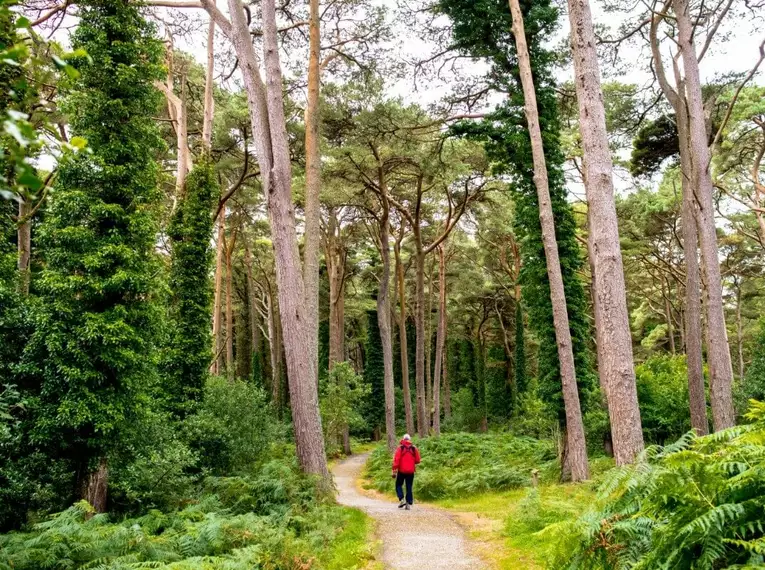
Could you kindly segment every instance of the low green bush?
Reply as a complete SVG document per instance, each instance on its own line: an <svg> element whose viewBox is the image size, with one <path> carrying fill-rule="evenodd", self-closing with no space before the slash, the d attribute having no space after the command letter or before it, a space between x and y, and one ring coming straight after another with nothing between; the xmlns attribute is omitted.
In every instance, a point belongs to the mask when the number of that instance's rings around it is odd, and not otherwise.
<svg viewBox="0 0 765 570"><path fill-rule="evenodd" d="M38 570L42 568L55 570L153 568L180 570L228 569L232 570L313 568L336 567L315 558L315 553L324 553L324 558L332 560L336 541L346 553L353 548L359 549L364 537L341 538L348 521L358 522L359 514L315 499L313 482L300 474L296 465L273 460L251 475L232 478L208 478L198 500L181 510L168 513L155 510L141 517L116 520L108 515L94 514L87 503L81 502L33 527L30 532L15 532L0 536L0 570Z"/></svg>
<svg viewBox="0 0 765 570"><path fill-rule="evenodd" d="M417 497L428 500L457 497L494 490L507 490L531 484L531 469L540 469L545 474L554 473L556 461L555 449L551 442L516 436L506 433L470 434L464 432L429 438L416 443L422 455L422 462L418 468L415 487ZM386 448L380 446L372 454L367 467L372 486L381 491L392 490L391 473L391 457Z"/></svg>
<svg viewBox="0 0 765 570"><path fill-rule="evenodd" d="M605 476L596 506L577 519L550 525L542 532L558 538L550 563L551 568L607 570L648 569L706 570L765 567L765 526L762 521L765 510L765 404L753 401L746 417L751 423L702 437L687 434L671 446L647 448L635 465L615 469Z"/></svg>
<svg viewBox="0 0 765 570"><path fill-rule="evenodd" d="M637 388L644 436L648 442L662 445L677 439L690 429L688 386L686 361L684 355L658 355L648 359L635 367Z"/></svg>

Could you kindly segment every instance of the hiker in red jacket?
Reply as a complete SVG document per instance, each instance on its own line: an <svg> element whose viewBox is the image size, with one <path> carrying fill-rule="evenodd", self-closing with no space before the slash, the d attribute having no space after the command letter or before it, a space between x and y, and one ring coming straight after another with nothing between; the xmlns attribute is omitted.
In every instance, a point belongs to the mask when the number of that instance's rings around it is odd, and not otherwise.
<svg viewBox="0 0 765 570"><path fill-rule="evenodd" d="M413 495L412 491L414 475L416 470L416 465L420 463L421 459L419 451L411 442L411 435L405 434L398 447L394 456L392 468L393 472L392 477L396 479L395 488L400 502L398 507L410 510L413 500ZM406 501L404 498L403 486L405 482L406 486Z"/></svg>

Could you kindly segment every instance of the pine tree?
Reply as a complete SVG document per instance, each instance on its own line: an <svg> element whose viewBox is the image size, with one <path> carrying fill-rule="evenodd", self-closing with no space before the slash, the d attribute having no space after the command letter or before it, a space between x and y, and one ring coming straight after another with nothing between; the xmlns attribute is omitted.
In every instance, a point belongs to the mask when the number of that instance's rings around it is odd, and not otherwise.
<svg viewBox="0 0 765 570"><path fill-rule="evenodd" d="M522 304L518 302L516 308L515 331L515 361L514 365L515 381L515 392L516 396L526 391L528 385L525 343L525 331Z"/></svg>
<svg viewBox="0 0 765 570"><path fill-rule="evenodd" d="M563 421L563 412L560 373L536 191L534 183L531 148L524 111L524 99L520 85L510 11L506 0L494 0L478 3L467 3L456 0L440 0L438 6L453 22L452 34L455 46L470 56L487 58L492 67L491 86L507 94L507 98L481 122L459 122L451 129L454 134L481 140L498 173L511 176L516 213L514 230L521 246L522 266L521 275L522 293L531 328L540 342L538 360L540 396L554 406ZM583 412L597 387L589 344L590 332L585 291L577 272L582 268L583 260L576 237L576 227L572 209L567 200L563 167L565 159L561 149L559 115L552 69L557 55L542 45L556 29L559 11L550 1L521 2L523 12L549 180L549 186L572 339L577 380Z"/></svg>
<svg viewBox="0 0 765 570"><path fill-rule="evenodd" d="M109 453L119 443L120 427L133 420L144 403L143 396L156 374L153 358L158 311L154 300L158 265L155 253L159 193L157 189L158 168L154 160L161 143L154 117L160 100L152 82L161 77L162 46L135 4L122 0L91 0L80 5L80 23L71 40L74 49L84 49L88 55L73 61L81 76L67 96L65 108L69 115L73 134L87 139L91 153L81 153L61 165L50 208L40 231L41 249L46 265L40 280L45 299L38 318L38 325L25 357L36 369L40 379L33 439L45 442L54 456L73 462L72 472L80 474L72 489L73 494L87 486L86 497L100 511L105 509Z"/></svg>
<svg viewBox="0 0 765 570"><path fill-rule="evenodd" d="M220 192L212 164L208 158L202 158L188 175L185 185L185 197L176 212L169 229L172 246L170 285L172 294L171 315L173 331L167 369L166 389L173 408L182 414L191 403L200 400L208 370L212 351L209 327L212 315L212 286L210 275L214 254L211 246L213 227L212 209Z"/></svg>

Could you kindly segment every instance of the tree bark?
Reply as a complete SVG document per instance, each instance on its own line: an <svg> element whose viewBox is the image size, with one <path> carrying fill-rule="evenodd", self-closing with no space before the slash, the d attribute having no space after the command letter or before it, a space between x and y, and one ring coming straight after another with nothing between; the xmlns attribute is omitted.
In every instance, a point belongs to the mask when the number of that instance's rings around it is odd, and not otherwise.
<svg viewBox="0 0 765 570"><path fill-rule="evenodd" d="M432 312L434 288L434 276L436 259L434 254L432 258L428 282L428 302L426 323L427 327L425 342L426 396L426 409L428 425L428 429L430 429L434 412L434 391L432 368L432 324L433 326Z"/></svg>
<svg viewBox="0 0 765 570"><path fill-rule="evenodd" d="M213 333L214 359L210 368L210 373L214 375L220 375L222 347L222 335L221 320L222 312L223 268L225 233L224 221L225 217L225 211L220 214L218 221L218 233L216 247L215 291L214 296L213 321Z"/></svg>
<svg viewBox="0 0 765 570"><path fill-rule="evenodd" d="M667 79L658 42L657 31L659 20L658 16L651 21L650 38L653 62L659 84L665 96L675 111L678 133L681 169L683 245L686 268L686 284L683 340L686 353L688 377L691 425L698 435L708 434L708 423L706 413L706 400L703 371L701 315L701 278L698 256L698 228L693 186L695 185L690 156L688 111L684 83L677 65L673 65L677 90L673 90Z"/></svg>
<svg viewBox="0 0 765 570"><path fill-rule="evenodd" d="M426 437L428 433L429 423L427 418L425 376L425 294L424 290L425 254L417 237L420 228L415 228L415 233L417 244L417 249L415 254L416 308L415 328L416 332L416 351L415 361L417 416L417 429L419 437Z"/></svg>
<svg viewBox="0 0 765 570"><path fill-rule="evenodd" d="M404 271L400 249L401 240L399 238L394 245L394 251L396 263L396 270L398 283L399 303L400 308L399 329L400 351L402 382L404 401L406 430L409 434L414 433L414 424L409 376L409 368L408 349L406 325L406 311L405 288ZM403 238L403 230L400 237Z"/></svg>
<svg viewBox="0 0 765 570"><path fill-rule="evenodd" d="M732 366L722 299L722 281L719 262L713 199L713 186L710 171L710 153L707 136L698 60L693 39L694 25L689 14L688 0L674 0L674 6L678 29L678 46L682 58L685 75L685 89L688 107L690 159L694 174L693 179L699 219L699 236L707 289L706 313L709 338L707 348L713 423L716 431L735 425L732 391Z"/></svg>
<svg viewBox="0 0 765 570"><path fill-rule="evenodd" d="M226 319L226 375L229 381L233 381L235 374L234 349L234 333L233 300L233 268L232 259L236 238L235 231L229 243L228 241L225 246L226 284L226 307L225 311Z"/></svg>
<svg viewBox="0 0 765 570"><path fill-rule="evenodd" d="M271 377L271 389L272 401L278 410L281 406L281 388L282 366L282 338L280 324L280 319L278 309L270 291L267 299L268 321L268 325L270 341Z"/></svg>
<svg viewBox="0 0 765 570"><path fill-rule="evenodd" d="M308 333L310 338L310 344L306 347L314 363L314 368L317 373L315 380L318 386L318 337L319 315L319 268L320 246L320 211L321 165L319 137L320 73L320 31L319 0L309 0L309 56L307 86L308 92L305 113L305 149L306 155L305 178L305 236L303 270L305 285L305 301Z"/></svg>
<svg viewBox="0 0 765 570"><path fill-rule="evenodd" d="M513 23L512 30L515 37L519 67L525 102L525 109L532 149L534 168L534 180L538 195L539 212L553 311L553 318L558 350L566 423L567 449L572 481L581 481L589 477L584 430L577 387L573 352L564 287L555 232L555 225L549 190L546 163L536 101L536 96L521 10L519 0L509 0Z"/></svg>
<svg viewBox="0 0 765 570"><path fill-rule="evenodd" d="M18 257L17 264L19 275L19 290L24 297L29 294L31 279L30 262L31 264L31 227L32 205L28 198L20 202L18 208L18 220L17 237Z"/></svg>
<svg viewBox="0 0 765 570"><path fill-rule="evenodd" d="M261 336L256 307L255 284L252 267L252 256L249 247L245 247L245 259L247 286L249 309L248 315L249 319L251 352L251 362L254 362L255 356L260 355L261 349ZM251 369L252 376L254 376Z"/></svg>
<svg viewBox="0 0 765 570"><path fill-rule="evenodd" d="M742 297L741 284L739 283L736 288L736 321L737 341L738 375L741 381L744 377L744 365L743 342L743 335L742 314L741 310L742 302Z"/></svg>
<svg viewBox="0 0 765 570"><path fill-rule="evenodd" d="M598 332L598 369L608 387L608 404L615 458L617 465L631 464L644 447L633 360L632 343L626 299L626 291L613 189L613 167L606 129L605 112L591 11L588 0L568 0L577 94L584 161L584 178L588 204L590 255L592 261L596 324Z"/></svg>
<svg viewBox="0 0 765 570"><path fill-rule="evenodd" d="M445 244L441 244L438 248L439 266L439 314L437 330L436 348L433 393L434 406L433 407L433 431L436 436L440 435L441 428L440 426L441 404L440 398L441 386L441 376L443 364L444 342L446 327L446 291Z"/></svg>
<svg viewBox="0 0 765 570"><path fill-rule="evenodd" d="M212 144L212 133L214 113L214 100L213 96L214 80L214 50L215 22L211 16L208 27L207 48L207 59L205 83L203 115L203 145L207 152L210 152Z"/></svg>
<svg viewBox="0 0 765 570"><path fill-rule="evenodd" d="M443 399L444 417L446 420L451 419L451 392L448 371L448 344L446 343L447 331L446 329L444 332L444 340L443 361L442 368L443 390Z"/></svg>
<svg viewBox="0 0 765 570"><path fill-rule="evenodd" d="M97 469L89 474L88 479L85 499L94 509L98 513L103 513L107 512L108 476L108 466L105 458L101 458Z"/></svg>
<svg viewBox="0 0 765 570"><path fill-rule="evenodd" d="M209 0L203 0L204 7L225 25L218 24L234 45L248 98L251 124L264 194L267 198L267 207L274 250L277 287L297 454L302 470L320 477L322 490L328 492L331 485L326 459L318 401L317 371L310 349L312 339L305 302L306 296L298 248L294 209L291 191L291 165L283 102L283 83L278 48L275 0L264 0L261 4L263 23L263 47L266 82L265 87L259 73L259 63L254 51L247 20L240 0L228 0L230 23L216 11Z"/></svg>

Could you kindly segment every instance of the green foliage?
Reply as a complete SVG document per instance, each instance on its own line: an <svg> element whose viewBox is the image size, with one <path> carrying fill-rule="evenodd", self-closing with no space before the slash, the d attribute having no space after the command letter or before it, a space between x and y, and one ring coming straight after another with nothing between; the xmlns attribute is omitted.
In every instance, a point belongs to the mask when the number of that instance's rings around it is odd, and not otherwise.
<svg viewBox="0 0 765 570"><path fill-rule="evenodd" d="M667 159L678 156L679 142L676 121L674 115L664 114L654 120L646 122L639 130L633 142L633 148L630 163L630 171L633 176L649 176L655 173Z"/></svg>
<svg viewBox="0 0 765 570"><path fill-rule="evenodd" d="M551 442L505 434L475 434L457 433L415 442L422 454L422 462L418 467L415 483L417 496L423 499L440 499L484 492L506 490L530 484L530 470L535 469L545 469L555 463L555 453ZM380 447L374 451L367 466L373 487L381 491L392 490L390 475L391 457L387 449Z"/></svg>
<svg viewBox="0 0 765 570"><path fill-rule="evenodd" d="M353 431L359 430L366 426L361 412L365 401L370 393L370 387L364 382L364 378L355 373L350 364L345 361L334 365L327 380L324 384L320 400L320 405L325 442L329 453L338 452L337 445L342 442L342 436L346 425Z"/></svg>
<svg viewBox="0 0 765 570"><path fill-rule="evenodd" d="M268 395L261 387L242 381L229 381L221 377L211 377L206 383L204 399L198 412L184 421L184 428L189 445L200 457L199 468L206 473L217 475L245 472L270 456L274 444L283 434L268 400Z"/></svg>
<svg viewBox="0 0 765 570"><path fill-rule="evenodd" d="M60 165L57 183L39 235L45 266L39 284L44 295L34 334L25 354L26 372L37 385L30 406L36 420L30 436L50 457L68 463L70 472L81 480L98 460L120 445L121 428L135 421L147 403L147 390L156 377L154 353L158 312L155 302L157 262L155 252L157 229L157 166L152 159L161 145L153 117L159 101L152 82L161 76L161 45L136 5L105 0L83 4L72 44L90 55L75 60L80 76L65 103L74 135L87 138L92 150L67 159Z"/></svg>
<svg viewBox="0 0 765 570"><path fill-rule="evenodd" d="M517 412L512 422L512 428L514 432L526 436L541 439L549 439L555 434L558 425L556 413L547 402L542 399L538 394L536 381L532 381L527 390L519 394Z"/></svg>
<svg viewBox="0 0 765 570"><path fill-rule="evenodd" d="M167 367L166 390L175 409L180 411L190 403L198 401L201 397L212 353L209 325L212 309L212 286L210 277L213 255L211 244L213 226L212 211L220 193L212 162L204 156L194 167L187 177L184 197L175 214L168 231L172 245L172 256L170 273L172 338Z"/></svg>
<svg viewBox="0 0 765 570"><path fill-rule="evenodd" d="M515 383L516 394L523 393L527 388L528 384L526 354L525 338L524 315L522 305L519 301L516 306L515 333L515 361L514 365Z"/></svg>
<svg viewBox="0 0 765 570"><path fill-rule="evenodd" d="M756 340L752 361L746 371L744 379L736 386L736 399L739 411L743 408L743 404L750 399L765 400L765 320L761 320L760 330Z"/></svg>
<svg viewBox="0 0 765 570"><path fill-rule="evenodd" d="M295 464L272 462L248 477L207 480L201 500L180 511L167 513L153 511L139 518L116 521L105 515L93 515L91 507L82 502L34 527L31 532L0 535L0 569L17 570L106 568L115 570L131 568L202 569L253 569L291 570L297 567L314 568L339 568L334 561L342 556L334 542L340 543L346 556L349 550L360 553L364 551L361 537L348 535L342 528L352 522L362 529L366 528L364 516L356 512L318 503L313 497L315 487L310 480L300 475ZM315 559L315 552L321 552L320 561Z"/></svg>
<svg viewBox="0 0 765 570"><path fill-rule="evenodd" d="M489 0L468 3L457 0L440 0L436 7L452 20L452 36L455 47L472 57L486 58L493 69L489 80L491 87L509 95L483 122L459 122L451 129L453 134L482 141L497 173L511 176L516 210L515 233L521 246L523 297L530 324L540 342L539 359L539 390L544 399L554 405L559 417L563 421L563 409L558 359L536 190L533 178L533 160L524 111L524 102L518 75L514 41L511 31L512 21L508 4L502 0ZM532 66L549 181L549 185L572 338L577 376L584 410L591 398L586 394L597 389L589 343L590 331L586 296L578 272L582 265L572 208L567 201L563 168L565 158L561 150L560 125L554 79L552 75L555 54L543 45L557 27L558 9L547 0L521 3Z"/></svg>
<svg viewBox="0 0 765 570"><path fill-rule="evenodd" d="M593 508L576 520L558 523L547 528L544 532L559 538L550 566L554 568L587 569L648 569L661 568L711 570L721 568L756 568L765 565L765 529L761 523L765 502L765 404L753 400L747 417L752 423L699 438L690 433L668 447L648 447L636 465L614 469L605 479L599 490L599 500Z"/></svg>
<svg viewBox="0 0 765 570"><path fill-rule="evenodd" d="M638 396L644 435L648 442L660 444L675 440L690 429L687 369L684 356L661 355L650 358L635 368Z"/></svg>
<svg viewBox="0 0 765 570"><path fill-rule="evenodd" d="M452 414L450 419L443 421L443 431L465 431L476 432L481 429L484 417L482 409L475 405L474 394L470 387L464 387L452 392L451 399Z"/></svg>
<svg viewBox="0 0 765 570"><path fill-rule="evenodd" d="M486 389L486 408L489 420L501 422L509 418L513 410L511 386L512 376L508 378L508 364L503 346L492 345L487 352L484 374Z"/></svg>

